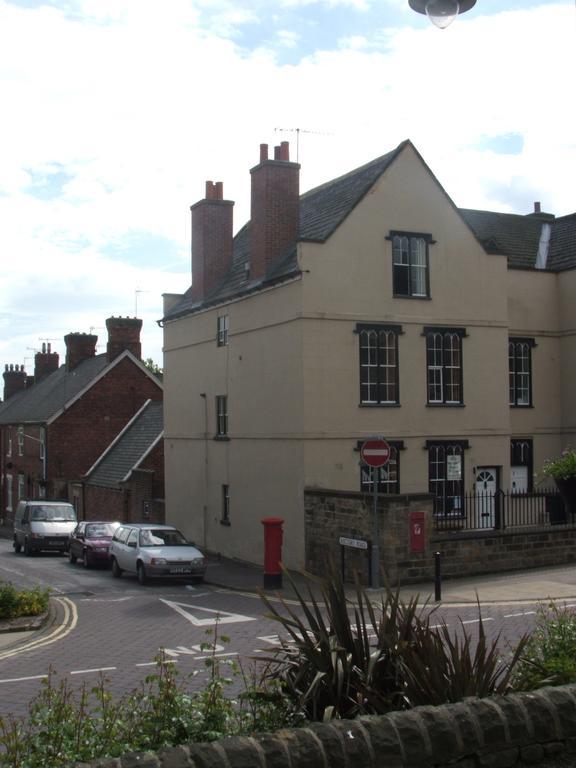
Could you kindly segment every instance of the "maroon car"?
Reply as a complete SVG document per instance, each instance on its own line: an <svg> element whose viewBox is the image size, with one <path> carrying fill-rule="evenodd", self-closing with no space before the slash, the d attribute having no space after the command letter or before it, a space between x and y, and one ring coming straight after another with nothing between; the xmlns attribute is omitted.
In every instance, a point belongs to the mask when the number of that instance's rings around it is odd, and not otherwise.
<svg viewBox="0 0 576 768"><path fill-rule="evenodd" d="M109 565L108 554L110 542L115 531L121 523L116 522L84 521L79 523L70 536L69 547L69 558L71 563L75 563L79 559L85 567L90 567L98 564Z"/></svg>

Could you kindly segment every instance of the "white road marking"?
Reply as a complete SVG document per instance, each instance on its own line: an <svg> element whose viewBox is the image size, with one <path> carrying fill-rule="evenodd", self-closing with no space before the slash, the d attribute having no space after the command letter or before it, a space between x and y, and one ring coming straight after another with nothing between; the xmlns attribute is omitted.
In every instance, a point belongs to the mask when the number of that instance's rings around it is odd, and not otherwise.
<svg viewBox="0 0 576 768"><path fill-rule="evenodd" d="M463 625L482 622L483 623L496 620L492 617L483 617L478 619L466 620L461 622Z"/></svg>
<svg viewBox="0 0 576 768"><path fill-rule="evenodd" d="M108 599L104 598L83 598L79 601L81 602L107 603L114 603L121 602L134 599L134 596L126 596L119 598L112 598Z"/></svg>
<svg viewBox="0 0 576 768"><path fill-rule="evenodd" d="M528 615L532 615L538 613L535 611L524 611L526 612L521 612L510 614L504 615L503 618L508 618L519 617Z"/></svg>
<svg viewBox="0 0 576 768"><path fill-rule="evenodd" d="M23 577L25 576L25 574L17 569L9 568L5 566L0 566L0 570L6 571L6 572L17 575Z"/></svg>
<svg viewBox="0 0 576 768"><path fill-rule="evenodd" d="M171 601L160 598L160 601L173 609L181 615L192 624L199 627L210 626L250 621L256 620L256 618L228 612L220 610L214 610L203 607L175 601ZM211 618L199 618L189 611L184 609L194 609L194 611L211 614Z"/></svg>
<svg viewBox="0 0 576 768"><path fill-rule="evenodd" d="M107 671L112 671L118 668L114 666L112 667L108 667L89 669L70 671L71 675L83 674Z"/></svg>
<svg viewBox="0 0 576 768"><path fill-rule="evenodd" d="M0 679L0 683L7 683L27 681L39 679L48 679L48 674L39 675L26 677L7 679Z"/></svg>

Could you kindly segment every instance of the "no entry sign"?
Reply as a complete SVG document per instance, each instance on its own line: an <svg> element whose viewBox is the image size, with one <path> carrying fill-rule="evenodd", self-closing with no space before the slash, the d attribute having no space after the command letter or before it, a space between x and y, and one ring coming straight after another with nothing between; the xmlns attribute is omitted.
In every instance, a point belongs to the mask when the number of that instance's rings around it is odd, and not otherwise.
<svg viewBox="0 0 576 768"><path fill-rule="evenodd" d="M383 439L370 439L363 443L360 450L362 461L369 466L376 468L381 467L387 464L390 458L391 449L388 443Z"/></svg>

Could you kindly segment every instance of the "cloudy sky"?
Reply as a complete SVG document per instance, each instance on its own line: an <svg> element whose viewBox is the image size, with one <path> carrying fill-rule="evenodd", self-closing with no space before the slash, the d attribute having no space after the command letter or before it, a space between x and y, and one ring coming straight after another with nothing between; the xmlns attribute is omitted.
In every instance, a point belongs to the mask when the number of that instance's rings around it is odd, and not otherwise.
<svg viewBox="0 0 576 768"><path fill-rule="evenodd" d="M574 0L483 0L446 30L438 30L399 0L0 0L0 363L24 363L31 374L34 353L46 339L64 358L63 336L70 331L95 332L105 350L105 317L136 314L143 319L143 356L162 364L162 334L155 321L162 316L162 293L182 293L190 284L190 205L203 197L205 179L224 181L224 197L235 200L235 229L249 217L249 168L258 162L258 144L291 141L291 158L300 160L302 192L362 164L410 137L457 206L527 214L539 200L543 209L560 216L575 211L576 103L573 93L576 64L576 5Z"/></svg>

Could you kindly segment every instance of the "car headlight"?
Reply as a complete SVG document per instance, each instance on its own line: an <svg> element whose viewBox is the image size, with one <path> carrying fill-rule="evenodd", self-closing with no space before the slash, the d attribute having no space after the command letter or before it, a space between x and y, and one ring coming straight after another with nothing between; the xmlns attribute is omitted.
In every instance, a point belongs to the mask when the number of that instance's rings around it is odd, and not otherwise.
<svg viewBox="0 0 576 768"><path fill-rule="evenodd" d="M204 558L197 558L192 561L192 565L196 567L200 567L204 565Z"/></svg>
<svg viewBox="0 0 576 768"><path fill-rule="evenodd" d="M150 564L153 565L160 565L162 566L167 565L167 560L163 558L150 558Z"/></svg>

